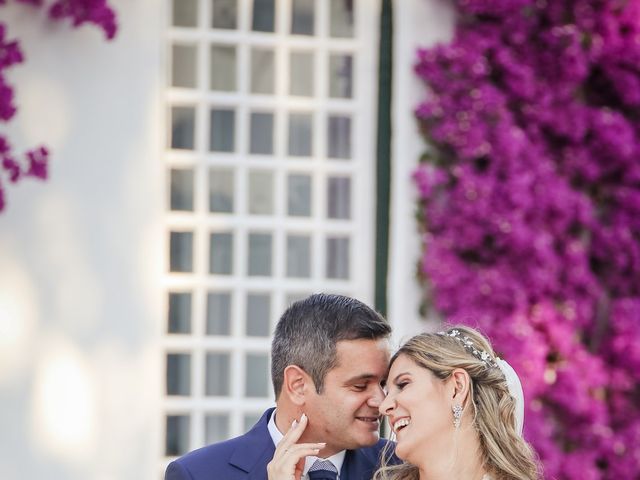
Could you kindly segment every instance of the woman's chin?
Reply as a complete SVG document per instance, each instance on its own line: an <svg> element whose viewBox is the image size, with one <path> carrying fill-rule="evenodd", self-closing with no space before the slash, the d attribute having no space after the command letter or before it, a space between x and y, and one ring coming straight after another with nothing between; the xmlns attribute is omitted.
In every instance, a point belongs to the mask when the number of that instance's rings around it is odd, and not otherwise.
<svg viewBox="0 0 640 480"><path fill-rule="evenodd" d="M396 445L395 449L395 453L398 458L404 461L407 461L407 453L408 453L404 447L399 441Z"/></svg>

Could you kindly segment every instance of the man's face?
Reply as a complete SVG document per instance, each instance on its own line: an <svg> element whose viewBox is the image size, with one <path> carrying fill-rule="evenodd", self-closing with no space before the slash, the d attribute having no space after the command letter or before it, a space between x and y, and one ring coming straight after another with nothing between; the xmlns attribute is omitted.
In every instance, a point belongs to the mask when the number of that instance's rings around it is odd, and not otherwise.
<svg viewBox="0 0 640 480"><path fill-rule="evenodd" d="M323 391L319 394L312 388L305 403L305 412L310 420L305 435L310 441L327 443L327 447L320 452L324 458L344 449L354 449L375 444L379 439L380 416L378 408L384 397L381 383L386 375L389 358L389 344L387 339L372 340L359 339L339 341L336 347L337 365L326 374Z"/></svg>

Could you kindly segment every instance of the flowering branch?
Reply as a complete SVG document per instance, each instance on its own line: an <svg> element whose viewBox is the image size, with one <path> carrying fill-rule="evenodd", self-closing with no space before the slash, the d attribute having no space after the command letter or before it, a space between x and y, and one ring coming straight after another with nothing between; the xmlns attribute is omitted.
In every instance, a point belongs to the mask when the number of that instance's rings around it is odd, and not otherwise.
<svg viewBox="0 0 640 480"><path fill-rule="evenodd" d="M640 0L606 0L458 0L459 18L455 38L450 44L419 51L416 72L427 84L430 95L415 111L433 154L414 174L421 198L425 251L420 265L437 309L452 320L481 326L524 378L527 407L526 434L543 459L547 478L562 480L638 478L640 474L640 210Z"/></svg>
<svg viewBox="0 0 640 480"><path fill-rule="evenodd" d="M15 183L25 177L34 177L43 180L47 178L48 170L49 150L43 146L30 149L24 155L17 155L12 151L12 147L7 136L0 133L0 213L4 209L6 202L3 181L7 180L11 183ZM57 20L70 19L74 29L86 23L93 24L101 29L108 40L114 39L117 29L115 11L108 5L107 0L57 0L48 7L48 14L51 19ZM0 22L0 122L8 123L18 111L14 101L14 89L6 78L6 70L18 64L23 63L25 58L17 39L8 39L6 22ZM43 0L17 0L18 2L28 4L36 8L41 8L44 4ZM6 4L6 0L0 0L0 8Z"/></svg>

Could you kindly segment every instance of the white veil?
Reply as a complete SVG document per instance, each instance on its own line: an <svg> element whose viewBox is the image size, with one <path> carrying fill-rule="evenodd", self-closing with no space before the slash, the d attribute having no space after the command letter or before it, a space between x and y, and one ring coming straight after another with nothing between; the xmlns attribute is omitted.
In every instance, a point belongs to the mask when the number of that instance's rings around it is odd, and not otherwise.
<svg viewBox="0 0 640 480"><path fill-rule="evenodd" d="M516 431L522 436L524 420L524 395L521 383L517 374L513 368L504 360L500 358L497 358L497 365L503 373L506 379L508 389L511 395L515 400L516 409L515 409Z"/></svg>

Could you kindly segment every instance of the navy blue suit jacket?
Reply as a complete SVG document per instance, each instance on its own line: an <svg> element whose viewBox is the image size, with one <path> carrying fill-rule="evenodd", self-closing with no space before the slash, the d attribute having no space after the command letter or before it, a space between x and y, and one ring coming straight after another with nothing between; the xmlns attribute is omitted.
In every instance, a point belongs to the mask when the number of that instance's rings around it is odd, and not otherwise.
<svg viewBox="0 0 640 480"><path fill-rule="evenodd" d="M267 480L266 466L271 460L275 452L275 448L267 427L273 408L266 411L258 422L250 431L243 435L223 442L210 445L189 453L170 463L165 473L165 480ZM348 450L340 473L341 480L371 480L379 464L380 454L387 440L380 440L376 445L355 450Z"/></svg>

